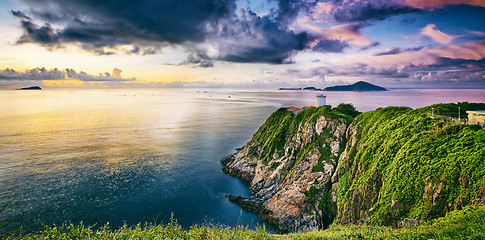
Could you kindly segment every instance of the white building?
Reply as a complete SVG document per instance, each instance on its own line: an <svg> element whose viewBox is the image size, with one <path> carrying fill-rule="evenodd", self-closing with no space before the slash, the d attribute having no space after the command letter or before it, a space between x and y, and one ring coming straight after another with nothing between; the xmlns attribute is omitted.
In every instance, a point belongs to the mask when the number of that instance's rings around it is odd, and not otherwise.
<svg viewBox="0 0 485 240"><path fill-rule="evenodd" d="M318 94L320 95L317 95L317 106L322 106L326 105L326 96L322 94Z"/></svg>
<svg viewBox="0 0 485 240"><path fill-rule="evenodd" d="M476 110L472 111L467 111L468 115L468 123L471 124L478 124L482 126L484 126L485 124L485 110Z"/></svg>

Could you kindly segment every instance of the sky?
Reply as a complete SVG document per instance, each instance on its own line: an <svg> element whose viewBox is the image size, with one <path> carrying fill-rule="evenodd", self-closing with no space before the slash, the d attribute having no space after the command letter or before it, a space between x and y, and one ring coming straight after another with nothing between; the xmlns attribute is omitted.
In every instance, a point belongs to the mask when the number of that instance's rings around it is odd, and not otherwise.
<svg viewBox="0 0 485 240"><path fill-rule="evenodd" d="M364 81L391 88L485 88L485 0L222 0L15 0L0 0L0 88L14 88L30 86L95 88L112 87L236 87L247 88L308 87L323 87Z"/></svg>

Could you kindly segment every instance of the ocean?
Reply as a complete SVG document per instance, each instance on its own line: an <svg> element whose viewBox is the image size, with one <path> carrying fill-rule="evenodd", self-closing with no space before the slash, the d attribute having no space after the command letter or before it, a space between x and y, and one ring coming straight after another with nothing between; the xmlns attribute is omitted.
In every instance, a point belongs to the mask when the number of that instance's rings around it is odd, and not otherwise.
<svg viewBox="0 0 485 240"><path fill-rule="evenodd" d="M42 229L43 224L80 223L102 227L108 222L112 228L146 222L158 223L169 222L172 214L181 226L187 229L194 224L208 224L228 226L244 225L255 227L264 224L270 230L274 228L254 214L243 210L237 205L228 201L225 194L250 196L249 184L221 172L220 159L232 153L247 142L271 113L280 107L316 105L318 92L308 91L285 91L258 89L48 89L40 91L0 90L0 209L5 208L0 213L0 231L13 231L21 226L27 232ZM387 106L406 106L417 108L436 103L449 102L485 102L485 89L392 89L386 92L325 92L328 104L335 106L341 103L351 103L360 111L368 111Z"/></svg>

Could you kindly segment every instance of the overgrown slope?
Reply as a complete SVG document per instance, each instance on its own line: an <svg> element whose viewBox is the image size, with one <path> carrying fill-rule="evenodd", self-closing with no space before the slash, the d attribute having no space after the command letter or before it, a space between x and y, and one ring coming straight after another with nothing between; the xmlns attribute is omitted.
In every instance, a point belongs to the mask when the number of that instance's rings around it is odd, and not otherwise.
<svg viewBox="0 0 485 240"><path fill-rule="evenodd" d="M476 205L484 203L485 183L485 130L477 125L468 125L445 118L427 116L433 107L435 111L448 112L458 107L453 104L441 104L415 110L391 107L365 113L356 118L349 128L348 136L351 141L347 146L337 170L338 179L338 221L344 223L360 223L394 225L405 217L417 217L421 219L430 219L442 216L448 212L471 204ZM478 104L465 104L470 107L485 107Z"/></svg>

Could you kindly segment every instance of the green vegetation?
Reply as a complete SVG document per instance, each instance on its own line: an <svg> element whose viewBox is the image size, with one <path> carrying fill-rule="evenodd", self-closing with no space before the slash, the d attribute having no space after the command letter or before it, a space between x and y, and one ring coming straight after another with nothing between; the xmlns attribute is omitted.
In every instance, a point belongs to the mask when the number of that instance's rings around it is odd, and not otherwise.
<svg viewBox="0 0 485 240"><path fill-rule="evenodd" d="M382 239L433 239L437 240L442 239L485 239L485 205L478 207L467 207L462 210L451 212L444 217L423 224L412 226L407 226L400 228L396 228L376 226L341 225L337 224L331 225L328 229L321 231L317 231L305 233L297 233L289 235L291 239Z"/></svg>
<svg viewBox="0 0 485 240"><path fill-rule="evenodd" d="M415 110L402 107L390 107L364 113L357 117L357 143L353 146L347 146L348 153L337 171L341 173L337 195L339 212L351 211L354 193L359 192L362 197L362 204L373 210L365 223L371 225L392 225L406 217L418 217L422 219L431 219L439 217L455 209L459 209L471 203L476 196L485 192L485 130L477 125L468 125L442 117L433 118L428 115L433 107L434 113L457 113L459 106L462 111L477 109L485 109L485 104L459 103L461 104L438 104ZM348 219L336 219L340 222L352 221Z"/></svg>
<svg viewBox="0 0 485 240"><path fill-rule="evenodd" d="M94 230L90 227L86 227L82 223L76 226L72 224L67 224L60 226L46 227L46 229L38 233L18 236L16 237L11 236L10 239L27 239L31 240L42 239L126 239L212 239L270 239L270 235L262 228L258 230L250 230L246 227L224 228L201 226L193 225L189 231L182 230L181 226L176 224L160 225L153 225L147 224L144 226L139 225L132 227L124 226L116 230L111 230L108 225L99 230Z"/></svg>
<svg viewBox="0 0 485 240"><path fill-rule="evenodd" d="M2 236L6 239L29 239L33 240L40 239L195 239L309 239L430 239L485 239L485 206L479 207L467 207L462 210L451 212L444 217L415 226L407 226L400 228L396 228L373 226L341 225L334 224L325 230L303 233L298 233L283 235L274 235L267 232L263 227L256 230L250 230L245 227L227 228L200 226L194 226L188 231L182 229L175 220L165 225L156 225L148 224L130 227L124 226L114 231L107 225L95 231L92 227L86 227L82 223L76 226L69 224L58 226L47 227L42 231L31 234L22 234L18 236Z"/></svg>
<svg viewBox="0 0 485 240"><path fill-rule="evenodd" d="M341 103L336 107L332 109L333 111L337 112L354 117L354 118L362 113L358 111L357 111L353 105L351 104L347 104Z"/></svg>
<svg viewBox="0 0 485 240"><path fill-rule="evenodd" d="M283 148L286 142L286 138L287 132L293 120L293 114L285 108L280 108L272 114L258 130L252 138L251 143L258 142L262 149L261 153L258 157L264 161L266 161L271 154L275 153L282 151ZM249 154L256 154L256 151L253 151Z"/></svg>
<svg viewBox="0 0 485 240"><path fill-rule="evenodd" d="M305 110L296 115L284 108L280 108L272 114L258 130L254 135L250 143L259 143L260 151L252 151L248 154L256 154L265 164L272 158L275 153L278 157L283 153L285 145L288 141L289 138L294 136L300 124L304 122L310 124L314 124L320 116L324 115L333 119L342 119L348 123L350 123L354 118L351 114L359 113L351 104L342 104L332 110L331 106L314 107ZM324 135L312 146L308 146L299 153L299 157L303 157L318 144L322 144L328 136Z"/></svg>

